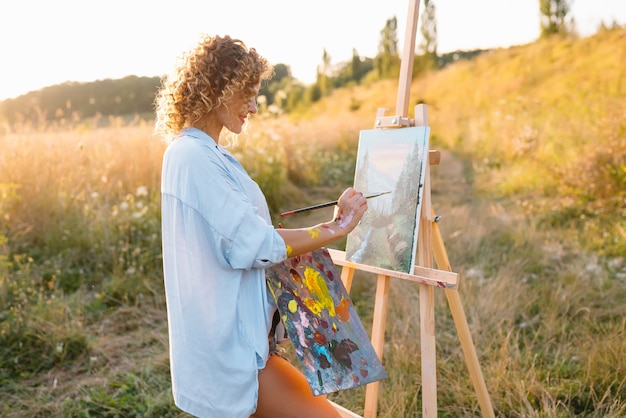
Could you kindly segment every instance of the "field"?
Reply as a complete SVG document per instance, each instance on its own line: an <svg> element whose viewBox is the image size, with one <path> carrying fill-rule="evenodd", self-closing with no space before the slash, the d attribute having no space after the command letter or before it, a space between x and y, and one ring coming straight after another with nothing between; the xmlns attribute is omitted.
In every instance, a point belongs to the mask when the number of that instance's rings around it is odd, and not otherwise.
<svg viewBox="0 0 626 418"><path fill-rule="evenodd" d="M623 68L626 30L618 29L580 40L552 40L480 56L414 80L412 101L429 104L432 147L442 151L442 164L431 167L433 208L442 218L440 225L452 267L463 278L459 290L496 416L509 417L620 417L626 415L626 74ZM160 252L160 161L165 146L151 136L152 121L111 119L103 129L87 121L38 131L24 125L0 137L0 417L184 417L173 404L170 392L167 333ZM311 224L330 217L332 209L280 219L282 211L336 198L344 187L352 184L358 131L372 127L377 107L394 107L396 81L382 81L375 84L342 89L297 117L257 115L232 149L266 193L275 220L286 227ZM392 281L383 361L390 377L381 383L379 417L421 417L419 290L414 283ZM481 416L445 295L436 289L438 417ZM371 325L375 278L358 273L350 293L366 327ZM361 388L330 395L331 399L362 415L364 392Z"/></svg>

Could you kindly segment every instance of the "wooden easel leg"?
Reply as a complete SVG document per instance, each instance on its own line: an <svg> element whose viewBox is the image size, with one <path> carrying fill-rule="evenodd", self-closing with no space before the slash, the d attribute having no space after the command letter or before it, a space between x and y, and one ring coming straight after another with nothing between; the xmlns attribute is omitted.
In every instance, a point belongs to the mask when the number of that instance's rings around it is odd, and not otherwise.
<svg viewBox="0 0 626 418"><path fill-rule="evenodd" d="M383 354L385 329L387 309L390 280L390 276L378 275L377 286L373 316L373 323L371 336L372 346L382 362ZM364 411L364 418L375 418L377 414L377 408L379 389L379 380L366 385L366 389Z"/></svg>
<svg viewBox="0 0 626 418"><path fill-rule="evenodd" d="M462 347L471 380L478 398L479 404L484 417L495 417L493 409L478 359L462 304L460 296L457 289L451 289L445 288L445 293ZM434 256L438 269L451 271L451 268L440 230L436 222L434 221L432 230L433 234L433 248Z"/></svg>
<svg viewBox="0 0 626 418"><path fill-rule="evenodd" d="M355 270L354 268L350 268L350 267L345 266L342 268L341 275L341 279L345 288L348 293L350 293L351 286L353 281Z"/></svg>
<svg viewBox="0 0 626 418"><path fill-rule="evenodd" d="M436 347L435 324L435 306L434 287L429 285L419 284L420 310L420 327L421 349L422 389L422 409L424 417L437 417L437 390L436 367Z"/></svg>
<svg viewBox="0 0 626 418"><path fill-rule="evenodd" d="M436 365L435 305L435 291L433 285L419 284L420 322L421 360L422 382L422 407L423 417L437 417L437 390ZM426 267L433 267L432 237L432 229L429 225L433 223L430 215L431 209L430 169L426 169L423 183L423 197L418 235L418 265Z"/></svg>

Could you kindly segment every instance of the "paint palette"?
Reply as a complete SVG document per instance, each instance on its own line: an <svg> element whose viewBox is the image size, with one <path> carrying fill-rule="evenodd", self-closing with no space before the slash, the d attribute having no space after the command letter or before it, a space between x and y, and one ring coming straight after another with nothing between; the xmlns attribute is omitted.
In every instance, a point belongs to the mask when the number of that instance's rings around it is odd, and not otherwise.
<svg viewBox="0 0 626 418"><path fill-rule="evenodd" d="M386 378L387 375L358 316L354 306L340 278L335 270L335 266L327 250L322 248L301 256L290 258L266 271L266 277L269 288L273 295L284 325L313 393L319 395L355 387Z"/></svg>

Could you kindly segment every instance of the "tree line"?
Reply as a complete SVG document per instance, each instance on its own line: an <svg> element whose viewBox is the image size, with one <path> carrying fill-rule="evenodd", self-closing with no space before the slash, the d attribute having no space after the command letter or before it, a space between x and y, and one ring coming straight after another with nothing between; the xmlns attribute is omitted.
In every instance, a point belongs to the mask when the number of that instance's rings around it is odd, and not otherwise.
<svg viewBox="0 0 626 418"><path fill-rule="evenodd" d="M118 80L106 79L87 83L69 82L53 86L0 102L0 122L13 126L25 123L43 127L52 121L71 123L100 116L115 116L140 115L147 119L153 117L155 94L161 83L161 76L149 77L128 76ZM290 67L284 63L275 64L275 76L261 87L260 94L263 98L261 105L271 112L293 112L305 108L329 94L335 89L357 84L399 77L401 56L398 48L397 17L387 20L381 31L377 55L372 58L360 56L355 49L350 60L333 65L331 56L324 49L314 84L306 85L292 77ZM437 34L436 7L433 0L424 0L424 6L420 16L421 28L421 41L414 57L413 78L432 69L441 68L459 59L470 59L485 50L459 51L440 55L437 50ZM541 37L575 32L574 20L568 20L571 0L539 0Z"/></svg>

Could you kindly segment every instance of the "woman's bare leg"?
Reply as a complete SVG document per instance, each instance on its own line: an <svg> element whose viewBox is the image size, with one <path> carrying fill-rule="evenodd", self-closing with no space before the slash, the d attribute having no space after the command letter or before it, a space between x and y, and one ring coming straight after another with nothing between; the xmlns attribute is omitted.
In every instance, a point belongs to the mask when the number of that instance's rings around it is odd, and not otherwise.
<svg viewBox="0 0 626 418"><path fill-rule="evenodd" d="M265 368L259 371L259 393L257 410L251 418L340 418L339 414L325 397L313 395L305 377L300 371L287 361L279 356L274 355L269 357Z"/></svg>

